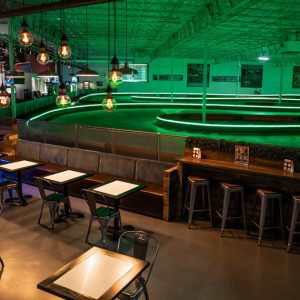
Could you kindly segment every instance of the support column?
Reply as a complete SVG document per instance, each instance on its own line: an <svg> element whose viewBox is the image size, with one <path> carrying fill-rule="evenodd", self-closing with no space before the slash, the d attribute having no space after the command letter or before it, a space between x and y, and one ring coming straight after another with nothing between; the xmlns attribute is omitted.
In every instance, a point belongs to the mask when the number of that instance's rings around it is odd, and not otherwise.
<svg viewBox="0 0 300 300"><path fill-rule="evenodd" d="M11 71L14 71L14 56L13 37L13 22L12 18L9 18L8 21L8 37L9 57L9 67ZM13 118L17 118L16 99L15 87L14 83L11 86L11 113Z"/></svg>
<svg viewBox="0 0 300 300"><path fill-rule="evenodd" d="M206 102L207 86L207 82L208 68L207 64L208 58L208 24L206 28L205 27L204 44L204 57L203 76L203 90L202 109L202 122L205 123L206 123Z"/></svg>
<svg viewBox="0 0 300 300"><path fill-rule="evenodd" d="M171 80L171 103L173 103L174 99L173 99L174 97L173 93L174 95L174 49L173 47L171 54L171 77L172 75Z"/></svg>
<svg viewBox="0 0 300 300"><path fill-rule="evenodd" d="M279 91L279 95L278 104L281 105L282 103L282 99L283 83L283 66L281 62L280 67L280 78Z"/></svg>

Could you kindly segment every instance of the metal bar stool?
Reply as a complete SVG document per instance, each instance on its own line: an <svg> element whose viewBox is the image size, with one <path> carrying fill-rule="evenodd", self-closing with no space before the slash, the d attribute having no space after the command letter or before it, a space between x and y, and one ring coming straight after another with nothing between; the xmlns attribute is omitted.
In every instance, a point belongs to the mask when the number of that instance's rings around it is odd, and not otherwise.
<svg viewBox="0 0 300 300"><path fill-rule="evenodd" d="M259 228L258 245L259 246L261 245L262 237L263 239L263 234L265 229L271 229L280 228L282 233L283 240L285 240L284 229L283 217L282 210L282 198L281 194L275 191L271 190L262 189L258 189L256 192L256 196L255 201L253 207L252 219L251 222L256 226ZM278 201L279 208L280 226L274 226L276 225L269 227L265 227L265 223L267 214L268 203L273 200ZM258 225L254 219L254 215L256 206L256 202L258 198L259 198L261 202L260 211L260 220ZM272 205L272 214L273 212L273 207Z"/></svg>
<svg viewBox="0 0 300 300"><path fill-rule="evenodd" d="M187 189L185 197L185 200L182 213L183 214L185 209L187 209L189 213L188 218L188 228L190 228L192 221L194 212L204 212L208 211L209 213L209 217L212 225L213 225L212 218L211 203L209 185L209 180L205 178L197 177L193 176L189 176L188 178ZM196 196L198 188L201 188L202 200L202 208L200 209L195 209L195 204ZM206 197L205 199L205 195L206 193ZM207 201L207 206L206 204Z"/></svg>
<svg viewBox="0 0 300 300"><path fill-rule="evenodd" d="M221 223L221 237L223 237L223 235L225 228L226 224L226 220L233 219L243 219L244 227L245 231L247 231L246 218L245 210L244 195L244 191L243 187L237 184L225 183L221 183L221 186L224 192L223 202L222 215L218 210L217 213L222 220ZM237 206L239 200L240 200L242 208L242 216L238 216L228 217L228 211L230 200L231 200L233 195L235 195L236 199L236 204ZM237 197L240 196L240 198Z"/></svg>
<svg viewBox="0 0 300 300"><path fill-rule="evenodd" d="M294 234L299 234L300 232L295 232L295 228L297 223L299 223L297 220L299 215L300 203L300 195L293 195L293 208L291 220L291 223L289 231L289 236L288 241L287 252L289 252L293 242Z"/></svg>
<svg viewBox="0 0 300 300"><path fill-rule="evenodd" d="M12 199L12 192L13 188L15 190L18 197L16 198L19 200L17 201L21 203L18 186L16 185L18 184L9 180L2 180L1 178L0 185L0 212L1 212L5 203L4 197L3 196L4 190L8 190L8 191L10 198L5 200L8 201Z"/></svg>

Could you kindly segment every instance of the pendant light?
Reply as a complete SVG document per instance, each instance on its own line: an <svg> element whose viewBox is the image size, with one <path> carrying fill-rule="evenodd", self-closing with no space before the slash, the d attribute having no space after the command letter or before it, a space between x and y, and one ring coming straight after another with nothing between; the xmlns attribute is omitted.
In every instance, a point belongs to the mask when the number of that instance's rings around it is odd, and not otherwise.
<svg viewBox="0 0 300 300"><path fill-rule="evenodd" d="M60 21L62 37L61 38L61 43L58 49L58 54L62 59L66 59L70 58L71 54L71 49L68 44L68 39L65 33L65 19L64 4L64 0L62 2L62 6L60 12Z"/></svg>
<svg viewBox="0 0 300 300"><path fill-rule="evenodd" d="M61 77L60 83L58 89L58 95L56 99L56 103L57 107L61 108L65 108L71 106L71 100L70 96L66 93L66 89L65 85L62 80L62 78Z"/></svg>
<svg viewBox="0 0 300 300"><path fill-rule="evenodd" d="M24 0L23 1L23 19L20 27L20 31L18 35L18 38L20 45L27 47L31 45L32 45L33 41L33 37L31 33L30 33L28 29L28 25L24 16L24 9L25 5L24 4Z"/></svg>
<svg viewBox="0 0 300 300"><path fill-rule="evenodd" d="M4 71L4 67L2 63L1 68L1 76L2 82L0 88L0 108L4 108L8 107L11 103L11 100L7 91L6 92L5 78Z"/></svg>
<svg viewBox="0 0 300 300"><path fill-rule="evenodd" d="M86 4L86 22L85 26L86 32L86 68L77 72L76 75L76 76L83 77L94 77L99 76L98 72L97 72L93 70L89 69L89 65L88 50L88 26L87 22L88 18L88 9Z"/></svg>
<svg viewBox="0 0 300 300"><path fill-rule="evenodd" d="M107 94L105 98L103 99L102 104L103 109L108 112L112 112L117 106L117 101L113 98L111 94L112 90L111 86L109 81L108 81L106 90ZM107 64L107 71L109 75L109 70L110 64L109 65L110 48L110 1L108 4L108 17L107 15L108 21L108 35L107 33L108 39L108 43Z"/></svg>
<svg viewBox="0 0 300 300"><path fill-rule="evenodd" d="M42 65L47 65L49 61L49 55L46 50L46 48L42 40L43 30L43 13L41 9L41 39L39 47L39 52L37 56L37 62Z"/></svg>
<svg viewBox="0 0 300 300"><path fill-rule="evenodd" d="M116 1L114 1L114 56L111 61L112 68L110 72L109 73L109 82L111 86L112 87L116 87L122 84L122 74L120 70L119 69L119 63L118 59L116 55L116 40L117 36L116 19Z"/></svg>
<svg viewBox="0 0 300 300"><path fill-rule="evenodd" d="M117 101L113 98L111 94L112 90L112 89L109 83L106 90L107 94L106 97L103 99L102 104L104 110L108 112L111 112L116 109L117 105Z"/></svg>
<svg viewBox="0 0 300 300"><path fill-rule="evenodd" d="M58 78L58 76L55 72L48 69L49 70L46 70L40 73L38 73L37 77L40 78Z"/></svg>
<svg viewBox="0 0 300 300"><path fill-rule="evenodd" d="M126 22L126 41L125 39L126 45L126 60L124 64L124 67L120 69L121 72L123 76L123 80L124 79L124 75L132 75L130 76L134 77L134 75L138 74L138 71L134 69L129 67L128 58L128 0L126 0L125 4Z"/></svg>

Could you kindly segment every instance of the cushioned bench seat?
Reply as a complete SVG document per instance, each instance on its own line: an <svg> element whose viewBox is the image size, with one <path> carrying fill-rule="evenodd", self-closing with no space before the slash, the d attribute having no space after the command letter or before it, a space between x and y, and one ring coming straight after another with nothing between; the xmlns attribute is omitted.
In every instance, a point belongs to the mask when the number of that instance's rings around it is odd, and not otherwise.
<svg viewBox="0 0 300 300"><path fill-rule="evenodd" d="M170 220L174 214L177 202L177 190L178 184L177 167L173 164L145 159L123 156L82 149L65 147L22 140L18 140L16 152L16 157L9 157L13 161L23 159L38 161L44 164L25 173L25 180L33 183L33 176L40 176L69 169L92 173L94 175L69 185L69 194L81 197L81 188L87 188L102 183L118 179L134 183L145 184L146 188L121 201L120 207L139 213L148 215L166 220Z"/></svg>

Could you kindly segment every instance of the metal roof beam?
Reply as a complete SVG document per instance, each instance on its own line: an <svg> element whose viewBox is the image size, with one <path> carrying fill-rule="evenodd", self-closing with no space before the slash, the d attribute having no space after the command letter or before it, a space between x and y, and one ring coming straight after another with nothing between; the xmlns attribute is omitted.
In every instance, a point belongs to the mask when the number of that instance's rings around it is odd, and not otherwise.
<svg viewBox="0 0 300 300"><path fill-rule="evenodd" d="M62 5L62 1L58 2L52 3L49 3L40 5L30 6L27 7L7 10L3 12L0 13L0 19L19 16L27 15L36 13L40 13L42 9L42 11L48 11L57 10L61 9ZM78 7L82 6L91 5L102 3L105 3L119 1L121 0L84 0L86 1L78 0L67 0L65 1L64 2L64 7L65 9Z"/></svg>
<svg viewBox="0 0 300 300"><path fill-rule="evenodd" d="M239 8L243 5L251 1L252 0L244 0L240 1L236 0L211 0L202 9L180 28L177 32L173 33L171 37L164 41L162 45L155 50L151 56L151 60L160 57L168 52L172 49L187 41L197 33L202 32L205 27L210 25L216 25L223 20L227 13L232 14L235 10Z"/></svg>

